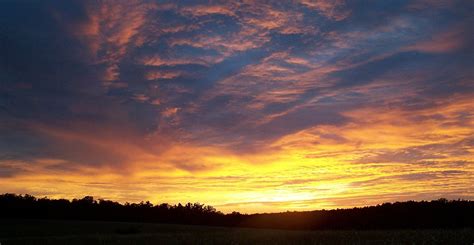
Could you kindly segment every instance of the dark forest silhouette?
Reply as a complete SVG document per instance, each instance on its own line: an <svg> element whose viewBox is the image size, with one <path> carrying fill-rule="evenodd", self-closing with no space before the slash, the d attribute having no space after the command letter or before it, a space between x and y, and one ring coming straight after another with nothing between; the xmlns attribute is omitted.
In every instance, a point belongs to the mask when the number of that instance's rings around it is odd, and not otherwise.
<svg viewBox="0 0 474 245"><path fill-rule="evenodd" d="M212 207L197 203L192 203L172 205L166 204L153 205L149 202L131 203L121 204L117 202L102 199L96 200L90 196L74 200L39 198L29 195L3 194L0 198L0 218L49 219L74 220L118 221L137 222L151 222L181 224L245 227L289 229L306 229L310 230L323 229L396 229L459 228L474 228L474 201L440 199L432 201L413 201L389 203L368 207L345 209L274 213L256 214L242 214L235 212L228 214L224 214Z"/></svg>

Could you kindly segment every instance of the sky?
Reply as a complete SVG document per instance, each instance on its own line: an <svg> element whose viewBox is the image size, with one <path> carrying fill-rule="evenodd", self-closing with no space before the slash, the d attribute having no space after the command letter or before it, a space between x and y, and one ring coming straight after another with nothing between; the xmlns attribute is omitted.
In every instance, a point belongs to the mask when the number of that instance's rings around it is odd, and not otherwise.
<svg viewBox="0 0 474 245"><path fill-rule="evenodd" d="M0 2L0 193L8 192L54 198L81 198L86 195L123 202L150 201L156 203L198 202L211 205L224 212L239 211L244 213L341 208L407 200L458 199L474 199L474 7L471 0L377 0L207 1L76 1L5 0Z"/></svg>

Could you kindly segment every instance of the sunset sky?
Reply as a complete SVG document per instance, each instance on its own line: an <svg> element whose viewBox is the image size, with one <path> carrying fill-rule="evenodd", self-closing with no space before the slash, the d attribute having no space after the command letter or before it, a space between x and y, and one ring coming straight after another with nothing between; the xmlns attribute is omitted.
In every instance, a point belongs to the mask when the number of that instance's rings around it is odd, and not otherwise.
<svg viewBox="0 0 474 245"><path fill-rule="evenodd" d="M224 212L237 211L246 213L365 206L391 201L474 198L474 0L351 1L337 0L249 1L75 1L5 0L0 2L0 193L32 194L39 197L62 198L81 198L86 195L123 202L150 201L156 203L200 202L211 205Z"/></svg>

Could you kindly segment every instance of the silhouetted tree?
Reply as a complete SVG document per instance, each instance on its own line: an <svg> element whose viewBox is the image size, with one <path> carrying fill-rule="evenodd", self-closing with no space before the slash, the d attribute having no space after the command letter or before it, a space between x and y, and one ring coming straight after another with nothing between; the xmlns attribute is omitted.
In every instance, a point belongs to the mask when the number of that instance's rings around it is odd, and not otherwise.
<svg viewBox="0 0 474 245"><path fill-rule="evenodd" d="M29 195L17 195L8 193L0 195L0 218L21 218L87 220L122 221L173 223L182 224L233 226L264 228L293 229L402 229L425 228L474 228L474 201L440 199L432 201L383 203L375 206L347 209L325 210L301 212L289 212L265 214L243 214L236 212L225 214L218 211L213 207L198 203L191 203L172 205L166 203L154 205L148 201L137 203L129 203L121 204L117 202L102 199L96 200L91 196L73 200L40 198Z"/></svg>

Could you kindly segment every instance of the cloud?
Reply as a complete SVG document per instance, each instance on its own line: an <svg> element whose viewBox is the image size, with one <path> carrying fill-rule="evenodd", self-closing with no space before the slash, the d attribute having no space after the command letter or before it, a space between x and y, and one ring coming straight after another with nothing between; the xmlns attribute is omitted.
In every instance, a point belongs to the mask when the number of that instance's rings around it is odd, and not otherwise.
<svg viewBox="0 0 474 245"><path fill-rule="evenodd" d="M178 72L174 72L170 71L171 72L163 71L151 71L147 73L146 72L145 78L148 80L168 79L171 79L179 77L182 74Z"/></svg>
<svg viewBox="0 0 474 245"><path fill-rule="evenodd" d="M221 15L235 16L235 14L234 10L235 6L223 5L197 5L193 6L185 6L180 9L180 12L184 15L190 15L196 17L218 14Z"/></svg>
<svg viewBox="0 0 474 245"><path fill-rule="evenodd" d="M415 163L424 163L428 161L433 161L444 159L449 159L455 157L469 156L473 154L469 150L474 144L474 140L469 138L465 138L460 141L449 144L431 144L404 148L395 150L383 151L372 156L365 157L359 161L362 163L381 163L392 162Z"/></svg>
<svg viewBox="0 0 474 245"><path fill-rule="evenodd" d="M410 50L422 52L433 53L443 53L454 52L462 49L467 42L466 32L467 28L463 27L456 27L450 30L435 34L427 40L424 40L404 48L404 50L410 51Z"/></svg>
<svg viewBox="0 0 474 245"><path fill-rule="evenodd" d="M338 21L344 20L345 19L350 15L351 11L344 7L346 1L342 0L333 1L321 0L301 0L300 3L311 9L314 9L318 11L323 15L328 18Z"/></svg>
<svg viewBox="0 0 474 245"><path fill-rule="evenodd" d="M216 59L213 57L183 58L164 58L154 55L155 56L143 57L139 62L143 64L143 65L150 66L154 66L158 67L163 66L173 66L184 65L195 64L207 66L218 62L222 60L220 58Z"/></svg>
<svg viewBox="0 0 474 245"><path fill-rule="evenodd" d="M82 38L89 39L89 48L95 52L97 63L102 63L108 66L107 75L104 77L106 81L113 81L118 79L120 74L118 65L130 46L140 46L143 38L138 35L146 20L148 11L154 7L154 4L145 4L139 1L123 1L119 4L108 1L102 1L98 5L88 4L86 7L90 20L85 27L81 28L74 34ZM89 30L84 32L83 30Z"/></svg>
<svg viewBox="0 0 474 245"><path fill-rule="evenodd" d="M260 2L170 3L137 0L116 2L108 1L36 1L27 5L14 1L5 1L0 9L0 126L0 190L63 197L79 197L92 194L122 201L140 201L145 198L157 202L200 201L230 210L267 211L374 204L383 200L437 197L470 197L472 154L473 114L472 32L466 25L471 19L470 4L463 1L380 1L365 5L358 1L334 1Z"/></svg>

